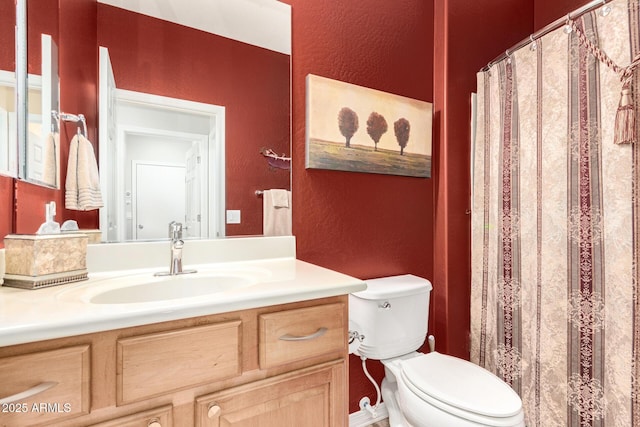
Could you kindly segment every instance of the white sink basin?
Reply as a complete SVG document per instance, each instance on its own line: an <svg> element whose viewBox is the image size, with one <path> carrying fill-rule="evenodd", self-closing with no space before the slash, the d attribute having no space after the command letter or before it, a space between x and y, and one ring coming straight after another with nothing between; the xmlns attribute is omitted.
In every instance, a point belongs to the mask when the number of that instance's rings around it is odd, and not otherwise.
<svg viewBox="0 0 640 427"><path fill-rule="evenodd" d="M96 304L119 304L140 303L201 296L222 292L232 289L252 285L253 281L247 278L234 276L209 276L179 275L160 281L153 281L107 290L90 297L89 302Z"/></svg>
<svg viewBox="0 0 640 427"><path fill-rule="evenodd" d="M190 274L185 274L170 276L155 276L151 273L127 275L86 282L64 290L58 295L59 299L66 301L79 301L95 304L131 304L148 303L196 297L205 298L231 290L253 285L265 279L268 275L267 271L260 269L239 270L233 271L206 271Z"/></svg>

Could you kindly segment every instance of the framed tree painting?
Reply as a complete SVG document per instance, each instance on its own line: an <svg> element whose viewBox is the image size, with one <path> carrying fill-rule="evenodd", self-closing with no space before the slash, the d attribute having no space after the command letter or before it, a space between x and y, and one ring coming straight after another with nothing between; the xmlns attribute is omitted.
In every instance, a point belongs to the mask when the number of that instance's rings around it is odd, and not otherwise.
<svg viewBox="0 0 640 427"><path fill-rule="evenodd" d="M432 123L433 107L430 103L309 74L306 81L306 169L323 169L420 177L431 177L432 137Z"/></svg>

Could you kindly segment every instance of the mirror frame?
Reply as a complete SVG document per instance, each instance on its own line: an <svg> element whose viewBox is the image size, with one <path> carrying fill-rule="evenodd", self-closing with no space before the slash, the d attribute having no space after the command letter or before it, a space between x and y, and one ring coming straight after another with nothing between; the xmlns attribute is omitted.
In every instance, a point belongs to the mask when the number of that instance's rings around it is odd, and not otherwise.
<svg viewBox="0 0 640 427"><path fill-rule="evenodd" d="M28 107L27 100L28 92L27 87L28 69L27 46L27 0L16 0L16 118L18 153L18 164L17 177L26 176L27 127L28 118Z"/></svg>

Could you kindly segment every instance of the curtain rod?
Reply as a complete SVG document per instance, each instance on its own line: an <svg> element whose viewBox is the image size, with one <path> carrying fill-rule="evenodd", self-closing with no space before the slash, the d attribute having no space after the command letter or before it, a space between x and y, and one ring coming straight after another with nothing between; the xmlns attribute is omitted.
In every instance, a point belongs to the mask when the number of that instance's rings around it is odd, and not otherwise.
<svg viewBox="0 0 640 427"><path fill-rule="evenodd" d="M566 24L568 20L572 20L581 16L613 0L592 0L592 1L573 11L561 18L549 24L540 30L534 33L527 38L521 41L510 48L483 67L480 71L487 71L495 64L506 58L519 49L533 42L537 39L561 27Z"/></svg>

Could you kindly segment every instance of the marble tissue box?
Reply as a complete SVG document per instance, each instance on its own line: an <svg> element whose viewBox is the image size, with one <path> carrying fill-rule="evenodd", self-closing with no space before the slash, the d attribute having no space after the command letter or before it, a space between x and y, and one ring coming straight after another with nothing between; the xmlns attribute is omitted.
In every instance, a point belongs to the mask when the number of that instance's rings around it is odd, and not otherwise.
<svg viewBox="0 0 640 427"><path fill-rule="evenodd" d="M64 231L65 234L72 233L79 234L83 234L87 235L89 244L94 244L101 243L101 236L102 238L101 230L97 229L79 229L81 230L68 231Z"/></svg>
<svg viewBox="0 0 640 427"><path fill-rule="evenodd" d="M88 239L88 235L77 233L69 234L33 235L7 235L4 240L5 250L5 267L4 286L34 289L79 281L87 279L86 258Z"/></svg>

